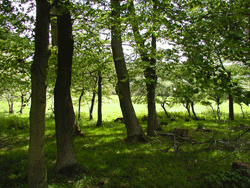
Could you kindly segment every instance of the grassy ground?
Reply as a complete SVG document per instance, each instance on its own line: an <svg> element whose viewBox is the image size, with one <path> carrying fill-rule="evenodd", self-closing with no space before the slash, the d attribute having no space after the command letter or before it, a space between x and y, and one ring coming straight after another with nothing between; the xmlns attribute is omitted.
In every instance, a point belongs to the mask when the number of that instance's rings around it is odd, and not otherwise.
<svg viewBox="0 0 250 188"><path fill-rule="evenodd" d="M178 187L234 187L249 187L249 180L244 176L240 176L232 170L231 165L233 161L249 162L250 136L249 131L237 140L236 138L247 130L250 125L250 107L244 107L246 118L242 120L240 110L235 104L235 121L227 121L227 103L223 104L221 108L223 113L222 121L214 120L211 109L198 105L195 106L198 116L207 119L196 121L189 119L183 106L176 106L170 110L171 115L176 121L169 121L159 106L157 108L160 121L169 125L163 125L161 133L172 133L175 128L189 129L187 140L174 140L167 136L158 134L158 136L150 138L149 144L130 144L125 142L126 132L124 124L113 122L117 117L121 117L120 109L116 99L110 102L103 103L103 127L95 128L96 118L96 113L94 113L94 120L88 121L87 104L83 109L82 119L78 122L86 136L75 138L75 150L80 167L78 173L73 174L69 177L56 174L54 170L54 166L56 162L56 145L54 125L54 120L49 109L47 113L46 126L46 139L45 154L47 165L49 187L120 187L133 187L137 188L144 187ZM28 115L29 108L25 109L25 115L7 115L7 101L0 103L0 125L1 129L0 138L0 187L27 187L27 161L29 132ZM135 105L136 112L145 131L146 127L146 122L141 120L142 116L147 112L146 105ZM198 127L202 127L211 132L195 131ZM19 109L17 104L15 111Z"/></svg>

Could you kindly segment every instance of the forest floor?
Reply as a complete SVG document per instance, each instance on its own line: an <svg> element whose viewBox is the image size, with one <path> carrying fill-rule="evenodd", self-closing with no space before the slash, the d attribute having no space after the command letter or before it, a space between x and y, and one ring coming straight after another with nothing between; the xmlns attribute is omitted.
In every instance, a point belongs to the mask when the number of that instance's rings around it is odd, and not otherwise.
<svg viewBox="0 0 250 188"><path fill-rule="evenodd" d="M54 118L51 112L46 114L46 127L45 154L47 166L49 187L69 187L76 188L87 187L91 188L98 187L133 187L138 188L143 187L156 188L163 187L184 188L205 187L250 187L250 183L249 172L232 170L232 162L249 162L250 146L250 109L246 106L245 118L243 119L239 110L235 111L235 120L231 121L227 120L227 113L223 113L222 120L214 120L212 113L208 109L197 111L197 116L204 120L194 120L188 117L186 112L182 110L177 110L180 106L169 112L173 120L168 120L165 114L161 110L158 114L158 118L162 124L162 130L157 132L155 137L150 137L148 143L129 143L125 142L126 134L126 130L123 122L114 122L115 119L122 116L115 108L114 104L104 104L104 121L102 127L95 127L96 120L88 120L88 113L83 113L79 124L85 135L84 137L78 137L74 138L76 156L79 164L78 171L69 175L57 174L54 169L56 161L56 143L54 123ZM8 116L3 110L0 114L0 188L14 188L27 187L27 163L29 132L28 112L23 115L14 115ZM139 105L135 107L137 111L138 117L143 128L146 133L146 121L142 121L142 118L146 113L145 105ZM189 131L178 135L174 134L175 128ZM109 106L113 105L113 109Z"/></svg>

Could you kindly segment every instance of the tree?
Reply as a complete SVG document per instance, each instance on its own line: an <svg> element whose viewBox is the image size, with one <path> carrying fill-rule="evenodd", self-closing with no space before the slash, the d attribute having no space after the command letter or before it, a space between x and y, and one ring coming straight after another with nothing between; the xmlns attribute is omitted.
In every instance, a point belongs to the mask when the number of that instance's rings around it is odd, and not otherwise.
<svg viewBox="0 0 250 188"><path fill-rule="evenodd" d="M51 20L51 24L52 38L52 45L54 48L55 58L53 59L58 60L58 48L58 25L55 15L56 17L57 11L59 15L60 15L60 11L58 11L59 10L55 8L57 7L53 7L51 10L51 15L53 16ZM77 122L76 117L74 112L73 103L70 105L72 109L71 108L71 113L69 114L72 119L71 121L75 123L72 124L73 127L73 129L72 133L74 136L83 135L83 133L80 128ZM56 61L53 61L54 65L55 63L55 69L57 70L53 70L57 73L55 74L58 74L58 68L56 64ZM69 96L71 103L72 101L72 99L70 94L69 92ZM70 69L69 71L71 71ZM55 92L54 93L55 95Z"/></svg>
<svg viewBox="0 0 250 188"><path fill-rule="evenodd" d="M122 45L121 31L120 10L120 2L116 0L111 0L111 8L112 12L111 14L112 18L111 27L111 43L116 72L117 74L118 82L116 87L117 95L118 93L121 108L127 130L127 140L131 142L136 141L145 141L144 133L141 127L137 118L132 104L130 92L129 79L127 70L125 62L123 50Z"/></svg>
<svg viewBox="0 0 250 188"><path fill-rule="evenodd" d="M131 0L129 3L130 20L130 23L132 26L133 33L136 44L139 46L139 50L138 50L142 61L145 62L144 74L146 81L147 95L148 111L147 130L147 134L151 136L155 135L154 130L156 129L160 129L160 124L159 124L156 112L155 101L155 91L157 79L156 72L156 32L155 15L157 12L157 6L156 1L153 1L153 8L155 12L152 15L153 18L151 22L152 25L149 31L145 32L147 33L151 32L151 49L147 49L145 44L146 40L141 36L140 31L138 25L138 16L136 15L136 11L134 5L133 0ZM151 51L151 53L146 52Z"/></svg>
<svg viewBox="0 0 250 188"><path fill-rule="evenodd" d="M74 43L72 35L72 25L70 12L68 8L69 4L67 3L61 3L60 6L60 11L57 17L58 29L58 69L56 82L54 91L55 103L55 121L56 127L57 149L57 161L56 168L59 172L66 168L74 168L77 162L74 149L73 138L74 127L76 120L72 104L71 93L70 95L71 78L72 60Z"/></svg>
<svg viewBox="0 0 250 188"><path fill-rule="evenodd" d="M50 54L48 46L49 46L49 29L50 5L47 0L36 0L36 18L35 41L35 52L34 61L31 67L32 96L31 98L30 121L30 139L29 143L28 164L28 183L29 187L47 187L47 177L44 153L45 124L45 118L46 96L46 78L48 61Z"/></svg>

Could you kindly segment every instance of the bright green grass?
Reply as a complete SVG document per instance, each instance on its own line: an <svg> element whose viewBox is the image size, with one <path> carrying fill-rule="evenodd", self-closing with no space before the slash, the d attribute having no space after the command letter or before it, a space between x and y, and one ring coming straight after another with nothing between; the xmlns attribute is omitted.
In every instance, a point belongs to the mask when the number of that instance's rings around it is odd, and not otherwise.
<svg viewBox="0 0 250 188"><path fill-rule="evenodd" d="M88 107L84 103L82 109L82 117L79 123L81 128L86 136L75 138L75 149L78 162L81 167L81 172L71 177L56 174L54 170L54 166L56 162L56 144L54 124L54 120L50 110L47 111L46 128L45 154L48 172L48 177L49 187L71 187L75 188L79 187L139 187L153 187L157 188L162 187L171 187L175 188L190 187L208 187L208 178L224 171L231 171L231 165L233 161L240 161L249 162L250 134L246 133L243 137L236 142L225 144L218 142L211 145L210 143L198 144L192 144L188 142L180 142L176 144L179 149L177 153L173 152L174 141L165 136L152 137L148 144L130 144L123 141L126 136L126 130L124 124L120 123L114 123L114 119L122 116L117 98L109 103L103 103L103 126L99 128L95 128L96 118L96 107L94 113L94 120L88 121ZM1 109L0 114L0 125L1 129L0 138L0 187L27 187L27 165L28 143L29 138L28 107L26 107L24 115L16 115L8 116L8 107L6 101L0 103ZM223 140L225 143L229 139L233 139L245 131L247 126L250 126L250 107L244 107L246 118L242 120L240 109L235 104L235 121L228 121L227 107L227 103L223 103L221 107L223 114L221 121L214 120L210 108L204 107L200 105L195 106L198 117L206 118L206 120L195 121L187 117L187 113L184 107L177 105L169 110L171 115L177 120L172 122L167 119L160 106L157 106L158 115L161 122L168 122L168 125L162 126L162 132L172 133L175 128L184 128L189 130L189 135L193 141ZM134 105L139 121L147 112L146 105ZM199 126L213 130L213 132L199 132L193 131ZM140 121L144 131L146 128L146 122ZM15 111L20 110L17 103ZM50 100L47 107L50 108Z"/></svg>

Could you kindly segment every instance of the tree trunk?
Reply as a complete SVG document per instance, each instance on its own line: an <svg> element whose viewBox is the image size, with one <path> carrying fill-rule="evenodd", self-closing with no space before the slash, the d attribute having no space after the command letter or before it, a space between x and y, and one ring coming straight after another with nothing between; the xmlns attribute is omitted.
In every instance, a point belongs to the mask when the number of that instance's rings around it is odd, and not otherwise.
<svg viewBox="0 0 250 188"><path fill-rule="evenodd" d="M76 165L77 163L74 148L73 141L73 137L74 127L76 120L72 104L71 93L70 95L71 77L72 62L73 52L73 45L72 28L71 17L70 12L64 6L61 11L57 18L58 28L58 72L54 91L55 105L55 121L56 129L57 151L57 161L56 168L58 172L62 170Z"/></svg>
<svg viewBox="0 0 250 188"><path fill-rule="evenodd" d="M52 37L52 46L57 46L59 49L59 43L58 45L59 37L59 28L58 17L56 17L57 13L57 8L55 7L54 6L51 10L51 14L53 15L53 19L51 19L51 23ZM71 99L69 100L72 104L68 105L72 108L70 111L70 118L72 118L71 122L75 122L71 125L73 126L72 135L74 136L83 135L83 133L80 128L77 122L77 120L75 114L73 105L71 96L69 91L68 95L70 95L67 97ZM57 75L58 74L58 70L57 69L56 73L57 71ZM59 13L60 14L61 14L60 10ZM66 42L65 45L67 46ZM60 31L62 31L61 29ZM65 30L66 32L66 29ZM66 36L66 33L65 34ZM73 47L72 48L73 50ZM71 69L70 70L71 72Z"/></svg>
<svg viewBox="0 0 250 188"><path fill-rule="evenodd" d="M145 51L145 47L144 43L145 41L141 35L140 34L138 24L136 20L131 20L130 23L131 23L135 41L140 48L139 52L142 60L143 61L148 63L145 68L144 73L144 75L146 79L147 97L148 111L147 132L148 135L151 136L155 135L154 130L161 129L157 116L155 104L155 90L157 81L156 70L155 72L156 62L155 56L156 54L156 38L154 34L152 32L152 38L151 45L152 49L151 53L152 57L150 58L148 54ZM131 16L134 19L136 16L136 12L134 6L133 0L130 3L129 9ZM156 3L154 3L154 8L155 10L157 6ZM154 19L153 22L153 30L155 29L154 26Z"/></svg>
<svg viewBox="0 0 250 188"><path fill-rule="evenodd" d="M186 109L188 113L189 117L191 117L190 108L190 103L188 102L186 102L185 105L183 104Z"/></svg>
<svg viewBox="0 0 250 188"><path fill-rule="evenodd" d="M24 102L24 96L22 92L21 94L21 101L20 114L23 114L23 110Z"/></svg>
<svg viewBox="0 0 250 188"><path fill-rule="evenodd" d="M230 93L229 96L229 118L230 120L234 120L234 110L233 97Z"/></svg>
<svg viewBox="0 0 250 188"><path fill-rule="evenodd" d="M194 116L195 120L198 120L198 116L197 118L194 108L194 102L191 102L191 109Z"/></svg>
<svg viewBox="0 0 250 188"><path fill-rule="evenodd" d="M28 186L31 188L44 188L48 187L47 180L47 175L44 154L45 123L46 96L46 78L47 70L49 55L49 21L50 23L49 16L50 18L49 7L50 5L47 0L36 0L36 18L35 41L35 52L34 61L31 67L31 81L32 93L30 115L30 138L29 142L28 163Z"/></svg>
<svg viewBox="0 0 250 188"><path fill-rule="evenodd" d="M170 117L165 107L165 104L163 103L162 102L161 106L163 109L168 119L170 119Z"/></svg>
<svg viewBox="0 0 250 188"><path fill-rule="evenodd" d="M92 120L93 118L93 112L95 100L96 92L97 91L93 90L91 102L91 105L89 109L89 120Z"/></svg>
<svg viewBox="0 0 250 188"><path fill-rule="evenodd" d="M98 120L96 126L98 127L102 126L102 78L101 71L98 71Z"/></svg>
<svg viewBox="0 0 250 188"><path fill-rule="evenodd" d="M234 103L232 94L230 93L229 94L229 118L230 120L234 120L234 104L232 103ZM230 92L231 92L232 85L231 78L231 72L227 72L228 78L228 79L230 83L229 88L230 86Z"/></svg>
<svg viewBox="0 0 250 188"><path fill-rule="evenodd" d="M215 119L216 121L217 117L215 113L215 111L211 103L210 106L213 112Z"/></svg>
<svg viewBox="0 0 250 188"><path fill-rule="evenodd" d="M14 114L14 103L12 97L12 95L9 95L8 100L9 111L9 115Z"/></svg>
<svg viewBox="0 0 250 188"><path fill-rule="evenodd" d="M80 120L81 114L81 101L84 93L84 89L83 88L79 98L78 107L78 120Z"/></svg>
<svg viewBox="0 0 250 188"><path fill-rule="evenodd" d="M241 109L243 120L245 118L244 111L243 112L243 107L240 103L239 105Z"/></svg>
<svg viewBox="0 0 250 188"><path fill-rule="evenodd" d="M218 103L217 106L217 116L219 121L220 119L220 114L221 116L220 111L220 107Z"/></svg>
<svg viewBox="0 0 250 188"><path fill-rule="evenodd" d="M120 1L115 0L111 0L111 6L113 21L112 19L111 34L111 43L116 72L118 80L117 84L116 89L119 99L122 113L124 118L124 122L126 126L127 132L127 142L141 141L145 141L145 138L144 133L141 127L137 118L132 104L130 92L129 79L125 61L123 52L121 35L121 31L120 26L121 28L120 17Z"/></svg>

